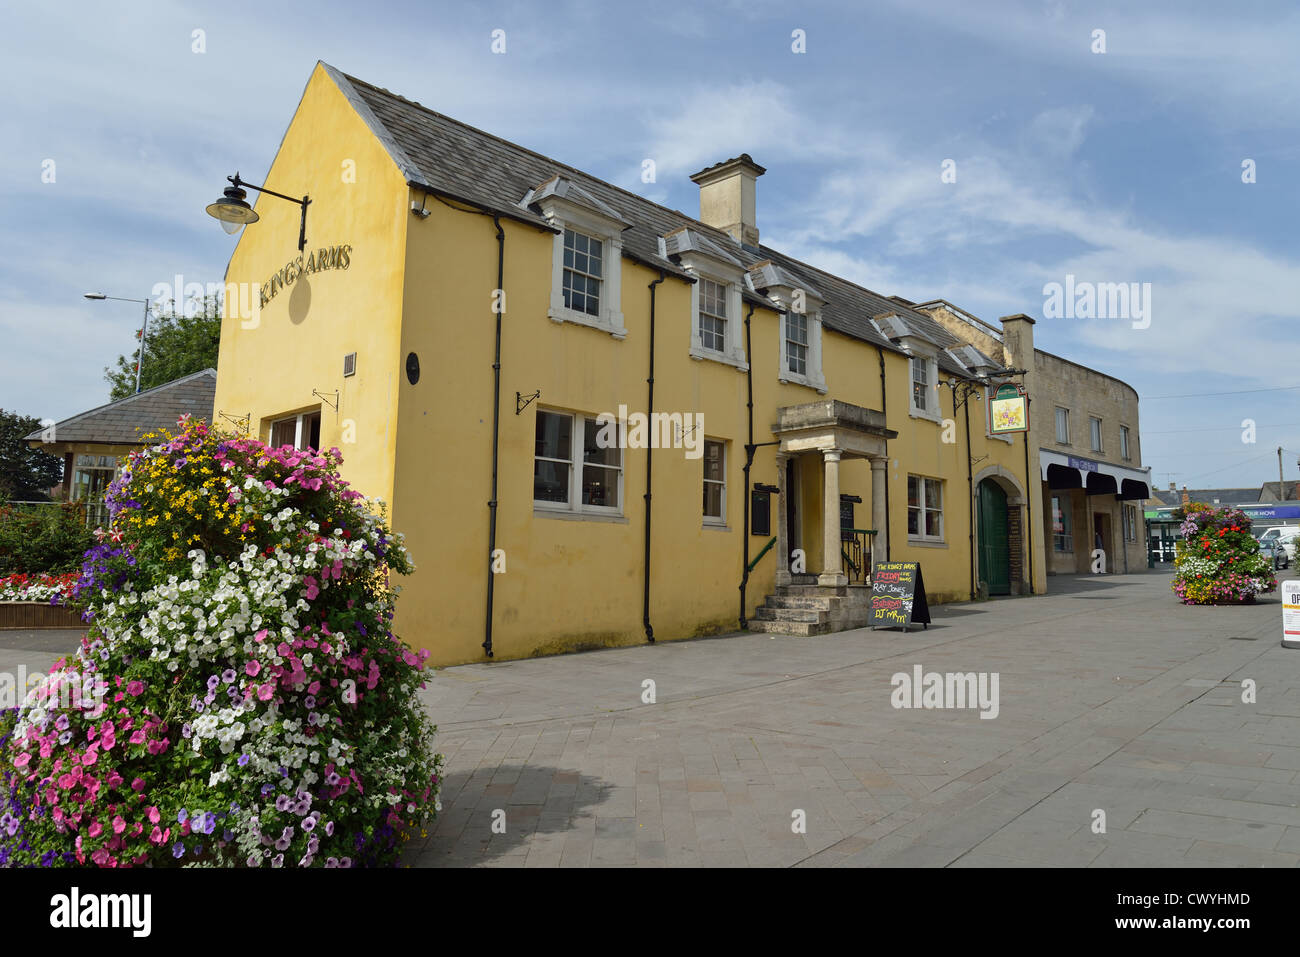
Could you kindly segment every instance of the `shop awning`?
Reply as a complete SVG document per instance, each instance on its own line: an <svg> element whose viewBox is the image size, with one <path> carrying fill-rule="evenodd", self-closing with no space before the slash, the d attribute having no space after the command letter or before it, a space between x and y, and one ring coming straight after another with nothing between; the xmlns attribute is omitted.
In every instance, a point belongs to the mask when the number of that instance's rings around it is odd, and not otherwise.
<svg viewBox="0 0 1300 957"><path fill-rule="evenodd" d="M1138 500L1150 497L1149 469L1135 469L1070 455L1052 450L1040 449L1040 477L1053 489L1084 489L1087 495L1113 495L1122 500Z"/></svg>

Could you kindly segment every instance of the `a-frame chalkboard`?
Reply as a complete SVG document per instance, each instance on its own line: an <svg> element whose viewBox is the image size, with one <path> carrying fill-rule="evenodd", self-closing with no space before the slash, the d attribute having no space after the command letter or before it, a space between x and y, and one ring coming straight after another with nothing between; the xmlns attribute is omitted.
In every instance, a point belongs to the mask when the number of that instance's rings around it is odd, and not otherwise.
<svg viewBox="0 0 1300 957"><path fill-rule="evenodd" d="M871 597L871 628L901 626L905 632L910 624L921 623L927 630L930 619L920 563L916 562L880 562L873 565L871 575L872 592Z"/></svg>

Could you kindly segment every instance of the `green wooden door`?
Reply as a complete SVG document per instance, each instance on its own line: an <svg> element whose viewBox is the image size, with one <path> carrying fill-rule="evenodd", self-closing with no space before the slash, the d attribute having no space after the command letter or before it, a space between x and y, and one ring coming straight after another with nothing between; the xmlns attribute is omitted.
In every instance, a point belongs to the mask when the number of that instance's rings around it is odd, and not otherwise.
<svg viewBox="0 0 1300 957"><path fill-rule="evenodd" d="M979 578L988 583L990 595L1010 595L1010 580L1007 505L1005 492L994 482L986 480L980 484L978 492L979 551Z"/></svg>

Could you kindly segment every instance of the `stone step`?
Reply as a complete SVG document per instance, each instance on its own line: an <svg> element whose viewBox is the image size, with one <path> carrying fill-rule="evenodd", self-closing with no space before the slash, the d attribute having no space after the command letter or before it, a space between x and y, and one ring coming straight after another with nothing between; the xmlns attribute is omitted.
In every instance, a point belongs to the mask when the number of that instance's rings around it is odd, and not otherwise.
<svg viewBox="0 0 1300 957"><path fill-rule="evenodd" d="M839 599L835 597L813 597L770 595L766 599L766 606L772 608L807 609L829 610L837 604Z"/></svg>
<svg viewBox="0 0 1300 957"><path fill-rule="evenodd" d="M749 621L749 631L790 636L807 637L825 634L829 633L830 626L825 623L753 619Z"/></svg>
<svg viewBox="0 0 1300 957"><path fill-rule="evenodd" d="M842 586L835 588L828 586L823 587L815 584L794 584L777 586L776 594L783 597L844 597L847 593L847 586Z"/></svg>
<svg viewBox="0 0 1300 957"><path fill-rule="evenodd" d="M760 605L755 611L755 618L759 620L816 623L823 623L829 620L830 612L816 609L773 608Z"/></svg>

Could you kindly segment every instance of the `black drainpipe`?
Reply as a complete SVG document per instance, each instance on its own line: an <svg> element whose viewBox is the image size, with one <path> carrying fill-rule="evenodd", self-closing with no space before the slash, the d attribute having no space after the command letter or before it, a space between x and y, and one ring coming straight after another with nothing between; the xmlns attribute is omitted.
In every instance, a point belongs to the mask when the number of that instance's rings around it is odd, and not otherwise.
<svg viewBox="0 0 1300 957"><path fill-rule="evenodd" d="M890 461L887 449L884 485L885 485L885 522L886 548L885 561L889 562L892 537L889 526L890 519L889 498L889 489L890 479L889 475ZM885 364L882 347L877 346L882 394L881 405L882 416L885 420L884 425L887 430L887 398Z"/></svg>
<svg viewBox="0 0 1300 957"><path fill-rule="evenodd" d="M743 470L744 475L742 501L743 514L742 563L742 578L739 588L740 595L739 626L742 631L747 630L748 624L746 616L746 591L749 574L750 502L750 473L756 449L754 444L752 370L753 364L751 330L751 319L755 306L751 303L745 317L747 398L748 440L745 448L746 458Z"/></svg>
<svg viewBox="0 0 1300 957"><path fill-rule="evenodd" d="M493 213L493 220L497 235L498 249L497 290L501 298L493 297L495 316L494 389L491 495L488 505L490 512L487 600L484 649L488 658L493 657L493 607L495 574L493 570L493 557L496 547L499 442L502 316L504 312L503 273L505 235L498 215Z"/></svg>
<svg viewBox="0 0 1300 957"><path fill-rule="evenodd" d="M650 618L652 475L652 448L647 446L646 471L644 554L643 617L643 624L647 641L653 643L655 640ZM665 281L665 274L660 269L659 278L649 283L650 297L649 359L647 411L648 420L653 411L655 340L656 286Z"/></svg>
<svg viewBox="0 0 1300 957"><path fill-rule="evenodd" d="M973 477L971 458L972 454L969 423L969 407L970 393L967 392L963 404L965 415L965 427L967 451L968 481L968 499L970 540L969 555L971 562L971 587L970 598L973 602L976 597L976 564L977 560L975 552L975 523ZM956 389L953 393L955 404L956 398Z"/></svg>
<svg viewBox="0 0 1300 957"><path fill-rule="evenodd" d="M1038 483L1031 482L1030 470L1029 431L1023 432L1024 440L1026 495L1025 501L1026 513L1025 532L1027 545L1028 567L1028 576L1030 587L1030 595L1034 595L1034 572L1032 538L1033 523L1032 514L1032 498L1034 494L1042 494ZM1029 402L1027 398L1026 407L1028 413Z"/></svg>

